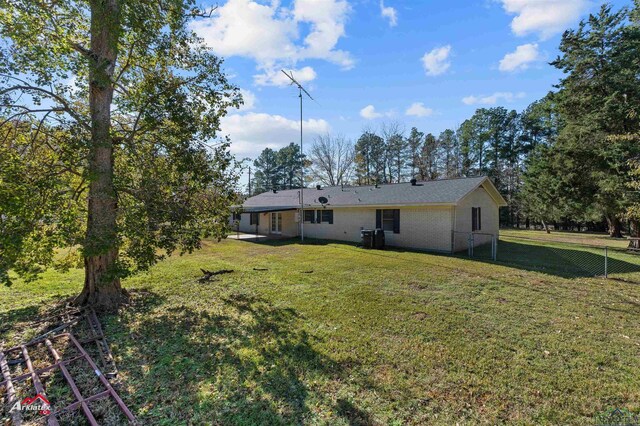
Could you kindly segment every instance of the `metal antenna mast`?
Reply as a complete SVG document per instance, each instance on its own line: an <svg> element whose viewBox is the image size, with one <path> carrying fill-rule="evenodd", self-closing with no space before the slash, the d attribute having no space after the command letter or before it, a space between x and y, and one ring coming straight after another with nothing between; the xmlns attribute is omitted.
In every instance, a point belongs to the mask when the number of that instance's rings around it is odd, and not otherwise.
<svg viewBox="0 0 640 426"><path fill-rule="evenodd" d="M283 70L280 71L291 80L290 85L295 85L299 89L300 111L300 153L303 153L303 101L302 103L303 98L302 93L304 93L309 99L314 100L312 96L308 92L293 76L292 70L288 73ZM300 231L301 241L304 241L304 228L303 230L304 222L304 163L301 158L301 179L300 202Z"/></svg>
<svg viewBox="0 0 640 426"><path fill-rule="evenodd" d="M248 172L248 196L251 197L251 168L249 165Z"/></svg>

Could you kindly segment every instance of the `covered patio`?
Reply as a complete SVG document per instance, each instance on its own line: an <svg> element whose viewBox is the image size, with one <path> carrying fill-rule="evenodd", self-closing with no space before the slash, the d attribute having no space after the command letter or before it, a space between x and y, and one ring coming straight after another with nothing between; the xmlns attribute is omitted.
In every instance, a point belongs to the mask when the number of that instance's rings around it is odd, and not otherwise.
<svg viewBox="0 0 640 426"><path fill-rule="evenodd" d="M298 206L272 207L242 207L238 206L238 210L234 214L232 218L232 227L235 231L235 239L247 239L252 238L241 234L251 235L254 239L258 236L274 238L289 238L299 236L299 223L297 210Z"/></svg>

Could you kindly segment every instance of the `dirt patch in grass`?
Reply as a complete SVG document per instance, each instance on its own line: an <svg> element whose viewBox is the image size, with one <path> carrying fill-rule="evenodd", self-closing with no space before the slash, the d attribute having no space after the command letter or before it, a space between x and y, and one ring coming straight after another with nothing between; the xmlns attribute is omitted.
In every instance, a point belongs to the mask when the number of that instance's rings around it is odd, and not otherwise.
<svg viewBox="0 0 640 426"><path fill-rule="evenodd" d="M417 312L413 314L414 318L420 321L422 321L428 318L428 314L424 312Z"/></svg>

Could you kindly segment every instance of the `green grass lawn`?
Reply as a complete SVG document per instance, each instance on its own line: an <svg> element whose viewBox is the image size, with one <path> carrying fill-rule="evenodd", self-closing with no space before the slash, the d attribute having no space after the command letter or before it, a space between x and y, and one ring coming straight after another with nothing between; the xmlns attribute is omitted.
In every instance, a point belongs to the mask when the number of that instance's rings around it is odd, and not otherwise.
<svg viewBox="0 0 640 426"><path fill-rule="evenodd" d="M542 231L515 229L502 229L500 233L501 238L512 238L534 240L547 243L561 243L573 245L583 245L598 246L602 247L606 246L617 249L623 249L627 247L629 241L625 238L611 238L605 233L576 232L558 231L553 231L549 233Z"/></svg>
<svg viewBox="0 0 640 426"><path fill-rule="evenodd" d="M282 241L258 244L245 241L206 242L201 251L182 257L175 257L124 283L133 293L133 303L117 316L102 318L120 371L120 395L144 424L239 424L413 425L434 424L591 424L596 413L618 406L640 413L640 271L621 272L608 281L564 268L566 262L543 258L556 250L581 251L569 244L533 241L508 234L500 244L498 263L404 251L367 251L347 244ZM34 284L17 281L12 288L0 288L0 336L8 346L23 337L29 321L58 300L80 292L82 271L61 274L50 271ZM211 283L198 284L199 269L234 269ZM639 264L635 257L620 253L622 263Z"/></svg>
<svg viewBox="0 0 640 426"><path fill-rule="evenodd" d="M609 238L606 234L561 232L557 231L549 234L542 231L530 231L507 229L500 231L500 241L497 260L501 263L530 270L554 274L569 278L574 277L591 277L605 275L605 246L607 250L607 273L609 277L623 280L640 278L640 255L626 251L628 240L621 238Z"/></svg>

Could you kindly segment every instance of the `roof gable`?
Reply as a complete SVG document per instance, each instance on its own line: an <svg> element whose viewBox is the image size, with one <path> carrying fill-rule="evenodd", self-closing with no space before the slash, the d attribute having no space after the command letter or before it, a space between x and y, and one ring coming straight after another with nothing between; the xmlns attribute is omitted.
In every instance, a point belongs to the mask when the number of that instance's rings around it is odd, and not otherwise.
<svg viewBox="0 0 640 426"><path fill-rule="evenodd" d="M490 179L487 178L481 185L489 194L494 200L499 207L504 207L508 205L507 201L504 198L497 189Z"/></svg>

